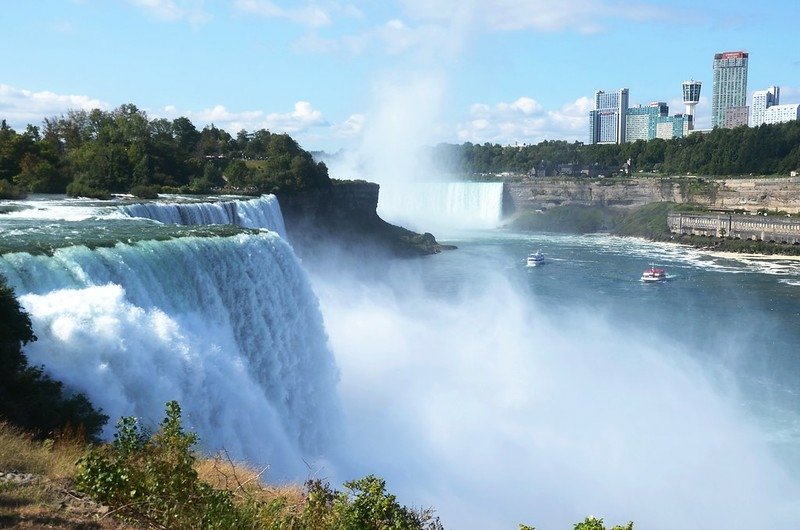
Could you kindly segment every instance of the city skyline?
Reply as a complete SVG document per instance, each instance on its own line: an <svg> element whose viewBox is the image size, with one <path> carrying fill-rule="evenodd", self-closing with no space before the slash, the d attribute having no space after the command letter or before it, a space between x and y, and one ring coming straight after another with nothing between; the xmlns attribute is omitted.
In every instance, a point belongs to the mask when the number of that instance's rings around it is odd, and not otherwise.
<svg viewBox="0 0 800 530"><path fill-rule="evenodd" d="M111 108L131 102L154 118L188 117L199 127L212 123L234 134L240 129L288 132L307 149L333 151L376 141L434 143L537 143L546 139L588 142L586 119L597 90L629 88L631 106L665 101L673 114L683 112L682 83L690 78L704 83L695 114L695 129L711 128L712 57L723 50L743 50L749 53L748 106L754 91L779 85L783 101L800 101L800 51L783 44L780 35L790 35L800 7L787 0L774 1L768 13L742 1L713 0L701 6L682 0L664 4L656 1L564 1L555 6L548 2L511 0L498 4L490 1L410 0L383 3L324 0L313 2L178 0L47 0L37 3L12 3L4 8L8 40L25 45L4 47L0 80L0 117L17 130L72 109Z"/></svg>

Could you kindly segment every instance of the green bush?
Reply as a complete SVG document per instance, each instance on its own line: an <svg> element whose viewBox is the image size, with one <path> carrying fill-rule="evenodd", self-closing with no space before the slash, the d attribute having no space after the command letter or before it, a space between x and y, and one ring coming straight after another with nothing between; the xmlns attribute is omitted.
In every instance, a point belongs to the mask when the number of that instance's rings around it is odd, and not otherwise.
<svg viewBox="0 0 800 530"><path fill-rule="evenodd" d="M111 194L107 189L85 184L78 180L75 180L68 185L66 189L68 195L72 197L82 197L99 199L103 200L107 200L111 198Z"/></svg>
<svg viewBox="0 0 800 530"><path fill-rule="evenodd" d="M606 527L604 526L603 519L600 519L590 516L583 521L574 525L573 530L606 530ZM610 530L633 530L633 522L629 522L627 525L616 525ZM522 524L518 526L518 530L537 530L532 526Z"/></svg>
<svg viewBox="0 0 800 530"><path fill-rule="evenodd" d="M94 450L79 461L79 472L75 479L76 487L95 499L115 508L124 518L166 528L238 528L246 525L234 504L230 492L215 489L200 480L194 467L195 458L191 450L197 439L195 434L183 432L181 425L181 409L177 402L173 401L166 405L166 416L157 432L149 437L133 417L122 418L117 425L117 432L112 445Z"/></svg>
<svg viewBox="0 0 800 530"><path fill-rule="evenodd" d="M108 505L126 520L160 528L238 529L359 530L441 530L442 526L430 510L415 511L399 504L394 496L385 492L385 481L372 475L345 484L346 491L340 492L319 481L309 481L306 485L304 500L300 509L285 498L265 498L239 484L235 490L217 489L200 479L196 470L196 458L192 450L197 441L196 435L184 432L181 426L181 408L173 401L166 404L166 415L157 432L151 435L132 417L121 418L113 444L94 449L79 461L79 469L75 481L77 488L95 499Z"/></svg>
<svg viewBox="0 0 800 530"><path fill-rule="evenodd" d="M307 483L307 503L302 516L303 528L316 529L362 530L443 530L439 517L434 516L432 510L414 510L398 503L395 496L386 492L384 480L371 474L363 478L345 483L345 491L336 491L320 481L311 481Z"/></svg>
<svg viewBox="0 0 800 530"><path fill-rule="evenodd" d="M144 199L158 199L158 189L156 186L136 185L131 188L130 193L136 197Z"/></svg>
<svg viewBox="0 0 800 530"><path fill-rule="evenodd" d="M8 199L13 200L24 199L27 195L24 190L20 187L13 184L5 180L0 180L0 199Z"/></svg>

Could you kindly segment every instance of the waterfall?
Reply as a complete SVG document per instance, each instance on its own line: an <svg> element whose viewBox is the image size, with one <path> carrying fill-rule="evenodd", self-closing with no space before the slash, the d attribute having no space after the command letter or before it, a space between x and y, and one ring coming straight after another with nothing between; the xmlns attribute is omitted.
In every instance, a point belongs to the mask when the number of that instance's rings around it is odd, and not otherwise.
<svg viewBox="0 0 800 530"><path fill-rule="evenodd" d="M277 198L273 195L265 195L256 199L244 200L234 200L215 202L151 202L128 205L121 207L122 212L131 217L148 218L167 224L192 225L229 224L252 228L266 228L277 232L285 239L285 226Z"/></svg>
<svg viewBox="0 0 800 530"><path fill-rule="evenodd" d="M384 219L413 229L424 230L447 228L495 228L501 223L502 215L503 183L451 182L449 183L393 183L381 185L378 212Z"/></svg>
<svg viewBox="0 0 800 530"><path fill-rule="evenodd" d="M271 465L271 472L297 478L307 471L302 459L323 453L335 439L340 413L336 391L338 374L324 329L318 301L290 246L275 233L265 231L224 237L185 237L164 241L150 240L91 250L81 245L57 249L50 256L16 252L0 255L0 273L6 277L31 317L38 340L24 348L32 364L45 364L47 372L70 387L83 392L112 418L103 435L109 437L118 416L134 415L156 428L166 400L180 400L188 427L197 431L206 449L226 448L234 457ZM236 204L238 215L248 211Z"/></svg>

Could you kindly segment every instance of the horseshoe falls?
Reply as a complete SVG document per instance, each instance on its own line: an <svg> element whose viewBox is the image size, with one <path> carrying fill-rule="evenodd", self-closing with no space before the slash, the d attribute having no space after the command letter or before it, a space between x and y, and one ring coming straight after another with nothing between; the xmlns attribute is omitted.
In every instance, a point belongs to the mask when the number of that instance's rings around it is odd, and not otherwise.
<svg viewBox="0 0 800 530"><path fill-rule="evenodd" d="M338 373L325 331L317 299L291 247L275 232L227 227L173 227L146 220L109 219L76 221L51 220L44 230L40 221L13 220L0 234L0 243L7 238L29 238L30 251L0 245L0 269L30 315L38 340L24 348L32 364L44 364L48 373L86 395L111 418L103 434L110 438L117 418L133 414L154 429L162 417L165 402L175 399L182 404L186 427L197 431L206 450L226 449L235 458L269 466L271 479L304 477L307 472L306 462L327 454L336 443L340 412L336 388ZM255 218L238 203L233 211L248 222ZM95 246L101 234L117 236L117 242ZM189 211L198 205L183 205L162 211ZM256 201L258 208L271 201Z"/></svg>
<svg viewBox="0 0 800 530"><path fill-rule="evenodd" d="M417 231L438 231L455 229L489 229L498 227L502 219L503 183L457 182L440 182L406 183L391 182L381 184L378 212L380 216L390 222L404 226Z"/></svg>

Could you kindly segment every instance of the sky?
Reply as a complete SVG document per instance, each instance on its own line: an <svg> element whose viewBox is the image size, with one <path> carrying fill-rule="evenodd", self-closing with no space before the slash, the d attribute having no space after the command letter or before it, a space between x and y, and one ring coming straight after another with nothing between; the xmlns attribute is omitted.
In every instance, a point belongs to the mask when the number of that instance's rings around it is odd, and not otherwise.
<svg viewBox="0 0 800 530"><path fill-rule="evenodd" d="M17 130L73 109L112 109L131 102L153 119L187 116L199 129L211 123L234 134L243 129L290 133L305 149L329 151L407 142L423 145L466 142L511 145L549 140L588 141L588 115L595 91L628 88L632 105L666 100L672 114L683 112L680 83L691 78L703 82L701 99L695 111L698 128L709 128L713 55L719 51L749 51L748 105L753 91L773 85L781 86L781 103L800 103L800 47L795 36L800 4L795 0L774 0L767 5L737 0L677 1L621 0L297 0L41 0L3 2L4 46L0 47L0 117Z"/></svg>

